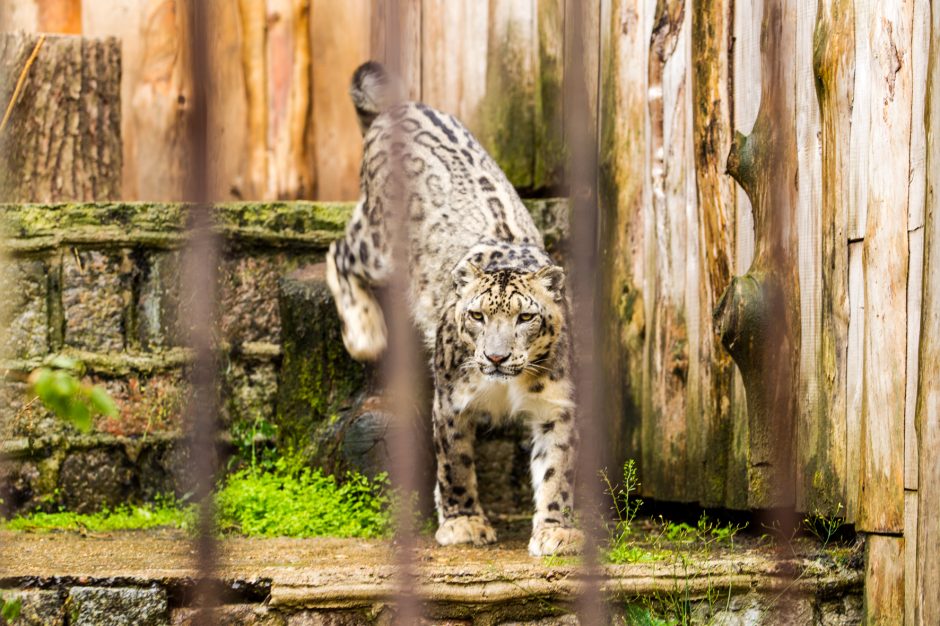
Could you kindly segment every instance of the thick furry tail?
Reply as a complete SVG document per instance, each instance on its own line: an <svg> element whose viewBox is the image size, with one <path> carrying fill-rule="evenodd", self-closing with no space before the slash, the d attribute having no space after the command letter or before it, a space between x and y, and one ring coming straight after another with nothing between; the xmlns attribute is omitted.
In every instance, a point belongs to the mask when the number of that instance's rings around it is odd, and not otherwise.
<svg viewBox="0 0 940 626"><path fill-rule="evenodd" d="M391 76L379 62L369 61L359 66L354 72L350 88L350 94L357 113L362 133L365 134L376 117L393 105L403 100L403 91L398 80Z"/></svg>

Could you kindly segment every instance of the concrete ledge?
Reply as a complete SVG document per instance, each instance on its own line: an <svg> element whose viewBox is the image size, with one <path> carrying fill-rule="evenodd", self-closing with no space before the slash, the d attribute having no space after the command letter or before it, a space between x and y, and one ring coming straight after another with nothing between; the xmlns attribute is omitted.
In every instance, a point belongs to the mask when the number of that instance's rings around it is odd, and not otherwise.
<svg viewBox="0 0 940 626"><path fill-rule="evenodd" d="M320 614L354 610L376 616L395 603L393 548L385 541L349 539L263 539L227 538L220 544L219 592L226 605L254 607L267 615L289 616L311 610ZM677 594L692 605L712 605L714 596L722 597L722 611L737 605L760 608L763 619L741 623L780 623L778 606L799 604L801 614L822 615L823 610L850 611L860 605L861 573L817 554L781 559L771 549L753 548L742 550L722 550L709 557L683 563L668 561L607 567L603 588L613 607L651 606ZM164 590L172 611L190 607L194 578L191 539L179 532L160 531L97 535L0 533L5 552L18 557L0 564L0 589L57 590L66 597L74 587ZM523 539L512 538L489 548L441 548L422 538L417 556L418 580L415 589L430 616L470 620L466 623L502 623L510 619L537 619L569 612L584 581L578 566L569 559L561 565L526 555ZM385 623L377 619L355 623Z"/></svg>

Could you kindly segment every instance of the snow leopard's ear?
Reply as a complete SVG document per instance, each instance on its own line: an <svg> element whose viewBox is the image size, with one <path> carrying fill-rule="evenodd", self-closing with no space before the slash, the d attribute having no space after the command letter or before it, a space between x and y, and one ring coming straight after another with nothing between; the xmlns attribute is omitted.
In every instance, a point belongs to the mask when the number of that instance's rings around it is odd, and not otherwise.
<svg viewBox="0 0 940 626"><path fill-rule="evenodd" d="M549 265L539 269L533 274L533 278L541 283L547 291L551 293L556 301L561 301L564 297L565 274L562 268L556 265Z"/></svg>
<svg viewBox="0 0 940 626"><path fill-rule="evenodd" d="M465 287L473 281L483 277L485 272L471 261L467 260L460 263L452 270L452 275L455 289L459 292Z"/></svg>

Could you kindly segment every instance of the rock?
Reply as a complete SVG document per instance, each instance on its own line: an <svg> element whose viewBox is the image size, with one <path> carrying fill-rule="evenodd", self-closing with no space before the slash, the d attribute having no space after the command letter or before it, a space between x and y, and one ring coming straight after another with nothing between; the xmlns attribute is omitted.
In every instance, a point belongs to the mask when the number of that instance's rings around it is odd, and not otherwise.
<svg viewBox="0 0 940 626"><path fill-rule="evenodd" d="M273 422L275 417L274 401L277 396L278 384L277 366L269 362L248 362L243 359L233 359L221 374L222 378L223 420L229 427L236 422L253 422L259 420Z"/></svg>
<svg viewBox="0 0 940 626"><path fill-rule="evenodd" d="M342 341L339 322L331 294L325 280L325 265L321 263L295 271L280 281L279 302L281 329L282 360L279 378L276 422L279 430L279 443L301 450L310 444L316 430L345 407L351 406L353 394L361 388L365 379L364 367L349 358Z"/></svg>
<svg viewBox="0 0 940 626"><path fill-rule="evenodd" d="M286 618L278 612L270 610L265 605L241 604L218 607L212 611L213 623L228 626L285 626L287 622ZM172 626L198 626L199 622L196 619L198 611L192 608L182 608L173 610L170 622Z"/></svg>
<svg viewBox="0 0 940 626"><path fill-rule="evenodd" d="M576 615L569 614L555 617L550 617L537 620L521 622L516 621L500 623L500 626L579 626L580 622Z"/></svg>
<svg viewBox="0 0 940 626"><path fill-rule="evenodd" d="M861 595L844 595L844 596L828 600L820 603L819 612L821 616L821 626L851 626L863 623L863 605Z"/></svg>
<svg viewBox="0 0 940 626"><path fill-rule="evenodd" d="M239 256L225 261L221 268L220 329L226 340L234 344L249 342L261 342L276 343L281 332L281 316L278 305L278 278L292 267L296 267L297 259L289 257L285 252L265 255Z"/></svg>
<svg viewBox="0 0 940 626"><path fill-rule="evenodd" d="M362 613L349 611L300 611L289 616L287 622L287 626L360 626L366 624L373 624L374 620Z"/></svg>
<svg viewBox="0 0 940 626"><path fill-rule="evenodd" d="M18 626L55 626L65 624L65 608L59 592L55 591L25 590L3 590L0 595L6 602L20 600L21 604L19 617L14 623Z"/></svg>
<svg viewBox="0 0 940 626"><path fill-rule="evenodd" d="M39 260L11 260L5 260L4 266L0 272L0 289L5 295L2 312L6 325L5 340L3 350L3 358L26 358L44 355L49 350L48 315L47 301L51 273L46 262Z"/></svg>
<svg viewBox="0 0 940 626"><path fill-rule="evenodd" d="M62 255L62 301L65 319L65 343L69 346L81 349L105 352L116 352L124 349L124 332L126 320L125 302L130 302L131 263L126 252L73 251Z"/></svg>
<svg viewBox="0 0 940 626"><path fill-rule="evenodd" d="M162 626L169 623L166 592L161 589L72 587L66 602L70 626Z"/></svg>
<svg viewBox="0 0 940 626"><path fill-rule="evenodd" d="M179 325L181 276L180 251L159 251L139 255L136 269L139 287L136 308L137 323L136 330L136 339L143 349L166 348L183 345L184 339Z"/></svg>
<svg viewBox="0 0 940 626"><path fill-rule="evenodd" d="M134 494L135 471L124 452L118 448L97 448L89 450L75 451L69 454L61 466L58 483L63 503L69 510L81 513L89 513L97 511L105 506L112 507L129 500Z"/></svg>

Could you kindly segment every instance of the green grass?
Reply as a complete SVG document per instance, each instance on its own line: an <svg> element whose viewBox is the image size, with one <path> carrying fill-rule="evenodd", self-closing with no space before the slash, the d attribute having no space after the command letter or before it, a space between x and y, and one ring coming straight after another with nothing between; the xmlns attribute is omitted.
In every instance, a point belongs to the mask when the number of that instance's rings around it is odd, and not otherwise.
<svg viewBox="0 0 940 626"><path fill-rule="evenodd" d="M69 530L74 531L107 532L119 530L144 529L163 527L187 529L192 528L195 517L194 507L181 507L174 503L158 503L149 505L136 506L124 505L91 514L83 514L66 511L52 513L38 512L23 516L16 517L2 523L2 528L9 530L30 531Z"/></svg>
<svg viewBox="0 0 940 626"><path fill-rule="evenodd" d="M230 476L216 498L219 530L250 536L312 537L319 536L358 537L381 537L387 535L391 527L390 501L384 476L373 482L362 475L351 473L341 482L317 469L299 467L284 459L278 459L268 468L249 467Z"/></svg>
<svg viewBox="0 0 940 626"><path fill-rule="evenodd" d="M351 473L341 482L332 477L280 458L264 467L250 467L231 474L216 494L217 527L220 533L250 536L313 537L323 536L372 538L386 536L391 528L390 500L385 477L372 481L359 474ZM195 527L196 507L165 499L155 504L136 506L124 505L90 514L62 511L54 513L36 512L0 523L3 529L22 531L44 531L61 530L95 532L148 529L165 527L189 530Z"/></svg>

